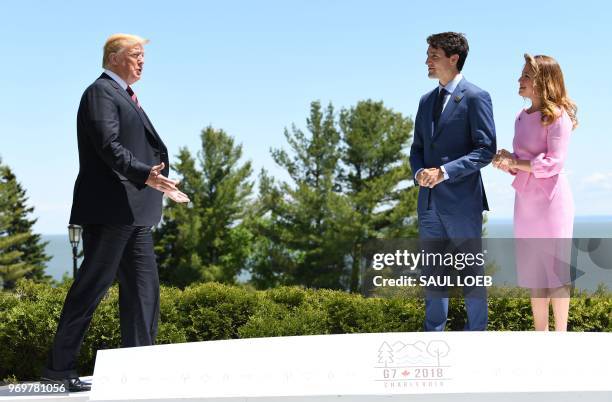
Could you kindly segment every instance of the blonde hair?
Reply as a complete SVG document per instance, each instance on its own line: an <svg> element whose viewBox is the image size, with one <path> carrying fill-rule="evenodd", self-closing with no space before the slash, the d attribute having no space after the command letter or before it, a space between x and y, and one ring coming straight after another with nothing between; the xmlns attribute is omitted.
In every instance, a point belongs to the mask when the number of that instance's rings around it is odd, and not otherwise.
<svg viewBox="0 0 612 402"><path fill-rule="evenodd" d="M553 57L542 55L531 56L530 54L524 54L526 64L530 66L534 74L534 85L535 93L539 96L541 104L540 111L542 115L542 121L543 125L548 125L554 122L555 119L559 117L559 109L566 111L572 121L574 130L578 125L576 114L577 112L577 106L569 97L566 90L562 71L557 61Z"/></svg>
<svg viewBox="0 0 612 402"><path fill-rule="evenodd" d="M118 33L110 36L106 41L103 50L103 63L102 61L103 68L108 68L109 58L112 53L118 53L129 47L132 47L139 44L144 46L145 44L149 43L149 40L136 35Z"/></svg>

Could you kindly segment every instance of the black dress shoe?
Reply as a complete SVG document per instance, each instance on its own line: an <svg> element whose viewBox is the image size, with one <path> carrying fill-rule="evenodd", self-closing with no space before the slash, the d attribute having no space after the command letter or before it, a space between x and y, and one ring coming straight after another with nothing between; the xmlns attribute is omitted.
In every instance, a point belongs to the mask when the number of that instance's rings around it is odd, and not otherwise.
<svg viewBox="0 0 612 402"><path fill-rule="evenodd" d="M91 385L83 382L78 378L71 378L73 379L69 379L67 383L69 392L77 392L90 391L91 389Z"/></svg>
<svg viewBox="0 0 612 402"><path fill-rule="evenodd" d="M91 385L83 382L78 378L54 379L42 377L41 383L50 384L55 384L64 385L65 389L69 392L73 393L74 392L82 392L91 390Z"/></svg>

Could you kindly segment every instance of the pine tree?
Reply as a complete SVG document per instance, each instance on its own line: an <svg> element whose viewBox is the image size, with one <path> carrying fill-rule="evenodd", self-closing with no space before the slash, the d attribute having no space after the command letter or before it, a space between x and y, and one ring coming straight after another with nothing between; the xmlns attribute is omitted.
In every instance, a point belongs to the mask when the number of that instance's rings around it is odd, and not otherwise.
<svg viewBox="0 0 612 402"><path fill-rule="evenodd" d="M341 111L339 121L340 130L342 135L342 153L343 171L341 176L344 193L349 197L351 205L355 213L358 229L351 252L351 274L350 287L351 291L358 291L362 245L369 239L383 238L416 237L416 204L417 190L408 179L412 176L408 157L405 151L409 143L413 124L411 119L384 107L383 102L359 101L355 107Z"/></svg>
<svg viewBox="0 0 612 402"><path fill-rule="evenodd" d="M253 284L258 287L268 287L284 284L298 284L313 287L359 290L361 251L365 241L375 238L415 236L416 191L410 180L411 174L406 150L412 128L412 120L384 107L383 102L368 101L358 102L356 107L341 111L337 124L331 103L324 112L318 102L312 102L306 133L293 126L291 132L284 130L291 151L273 150L272 156L276 163L286 171L292 181L278 183L264 172L260 176L260 194L254 220L257 239L254 253L250 263Z"/></svg>
<svg viewBox="0 0 612 402"><path fill-rule="evenodd" d="M353 229L351 207L341 193L338 180L340 153L339 145L340 135L335 125L333 109L331 103L324 112L319 102L312 102L307 124L308 134L293 125L291 132L285 129L285 136L291 149L291 154L284 150L272 150L272 157L278 165L286 170L292 181L277 183L264 172L260 177L260 204L265 217L259 220L256 232L263 238L258 241L259 248L251 268L254 284L261 287L279 284L301 284L309 287L344 288L347 281L344 258L350 247L350 240Z"/></svg>
<svg viewBox="0 0 612 402"><path fill-rule="evenodd" d="M0 236L0 290L4 288L12 288L16 280L26 276L25 275L32 271L33 267L29 265L21 259L23 253L15 249L27 236L27 232L22 234L12 235L6 235ZM0 229L3 227L0 223Z"/></svg>
<svg viewBox="0 0 612 402"><path fill-rule="evenodd" d="M51 281L51 277L45 274L46 263L51 259L45 252L46 242L42 242L39 234L33 233L33 227L37 219L29 219L35 208L27 206L27 197L25 191L10 168L6 165L2 165L0 160L0 238L2 244L0 248L2 269L4 269L4 287L9 288L13 286L16 279L23 277L43 282ZM9 266L12 267L9 274Z"/></svg>
<svg viewBox="0 0 612 402"><path fill-rule="evenodd" d="M189 206L168 202L165 208L163 222L156 232L156 252L158 256L161 282L181 286L194 282L207 281L234 282L240 272L244 268L249 254L252 235L244 222L249 208L249 197L252 191L253 182L248 181L252 172L250 161L240 165L242 154L242 145L234 145L234 139L221 130L208 127L201 132L202 150L194 158L187 148L180 148L178 162L172 167L179 174L180 187L191 199Z"/></svg>

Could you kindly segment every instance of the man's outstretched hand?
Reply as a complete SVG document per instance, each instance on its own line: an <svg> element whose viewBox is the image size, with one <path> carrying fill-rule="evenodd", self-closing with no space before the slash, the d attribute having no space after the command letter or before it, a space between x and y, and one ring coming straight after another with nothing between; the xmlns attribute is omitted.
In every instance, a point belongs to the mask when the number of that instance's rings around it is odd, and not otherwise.
<svg viewBox="0 0 612 402"><path fill-rule="evenodd" d="M166 192L164 192L165 195L172 200L178 203L186 203L190 202L190 200L186 194L177 189L177 190Z"/></svg>
<svg viewBox="0 0 612 402"><path fill-rule="evenodd" d="M176 185L178 183L162 175L161 171L165 168L165 164L163 162L160 164L152 167L148 178L145 183L147 185L157 190L162 192L171 191L177 190Z"/></svg>
<svg viewBox="0 0 612 402"><path fill-rule="evenodd" d="M158 165L152 167L148 178L145 183L147 185L157 190L162 192L172 200L179 203L185 203L190 201L187 195L176 188L179 182L168 178L162 175L162 172L166 165L163 162Z"/></svg>

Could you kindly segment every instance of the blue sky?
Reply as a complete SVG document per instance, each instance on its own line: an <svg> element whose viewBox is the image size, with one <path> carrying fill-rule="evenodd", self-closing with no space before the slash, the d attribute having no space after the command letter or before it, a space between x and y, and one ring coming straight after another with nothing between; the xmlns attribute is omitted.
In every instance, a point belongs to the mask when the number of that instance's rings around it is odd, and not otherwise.
<svg viewBox="0 0 612 402"><path fill-rule="evenodd" d="M311 100L331 101L336 108L351 106L363 99L383 100L388 107L414 118L419 98L437 84L427 78L425 65L426 37L431 33L451 30L466 33L471 49L463 72L466 78L492 94L499 146L510 149L515 115L528 104L517 95L517 79L523 65L523 53L547 54L557 58L563 68L569 93L579 105L580 126L573 136L566 166L574 193L577 215L612 215L612 140L608 107L612 84L608 74L612 61L608 43L612 33L607 17L612 10L607 2L513 2L502 5L483 1L448 2L368 1L241 1L115 1L93 2L69 1L3 1L0 17L0 91L0 157L11 166L26 189L39 220L35 229L42 233L65 233L70 209L73 184L78 170L75 122L79 99L85 87L100 74L103 41L114 32L130 32L149 38L143 79L134 86L139 99L174 156L181 145L198 150L200 130L209 124L225 130L243 144L245 159L251 159L257 172L262 167L281 177L269 155L269 148L285 146L283 129L294 123L303 128ZM514 197L510 178L488 166L483 172L493 220L511 218Z"/></svg>

